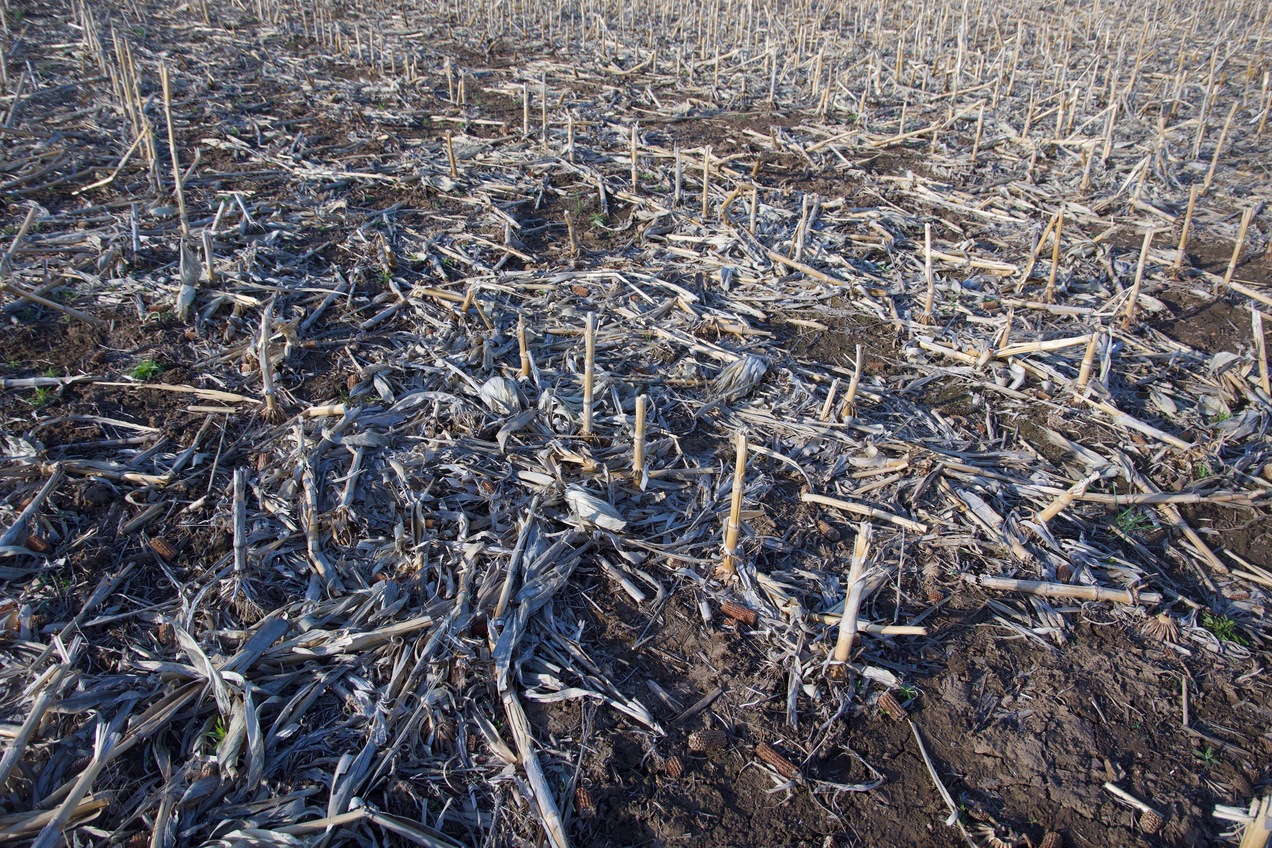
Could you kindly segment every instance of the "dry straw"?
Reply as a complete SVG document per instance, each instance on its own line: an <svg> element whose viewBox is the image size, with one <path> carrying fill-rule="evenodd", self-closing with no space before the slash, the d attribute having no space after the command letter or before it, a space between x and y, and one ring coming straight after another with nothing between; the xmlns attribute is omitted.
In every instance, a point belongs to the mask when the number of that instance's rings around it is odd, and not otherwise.
<svg viewBox="0 0 1272 848"><path fill-rule="evenodd" d="M1050 270L1044 296L1045 302L1050 303L1054 302L1055 289L1059 266L1061 251L1061 243L1064 221L1064 212L1063 207L1056 215L1053 233L1053 244Z"/></svg>
<svg viewBox="0 0 1272 848"><path fill-rule="evenodd" d="M449 167L449 172L452 179L456 179L459 175L458 166L453 143L453 133L447 132L445 139L447 156Z"/></svg>
<svg viewBox="0 0 1272 848"><path fill-rule="evenodd" d="M724 554L720 571L723 576L731 576L736 573L737 547L741 521L741 514L746 477L748 446L747 433L739 432L734 435L735 449L735 466L729 512L725 528Z"/></svg>
<svg viewBox="0 0 1272 848"><path fill-rule="evenodd" d="M637 396L635 404L634 438L633 445L633 474L638 481L642 480L645 470L645 448L647 395L643 394Z"/></svg>
<svg viewBox="0 0 1272 848"><path fill-rule="evenodd" d="M1236 115L1240 102L1234 102L1224 123L1204 181L1202 192L1208 192L1211 188L1216 170L1233 120Z"/></svg>
<svg viewBox="0 0 1272 848"><path fill-rule="evenodd" d="M1189 526L1188 505L1261 510L1267 501L1258 413L1269 401L1263 289L1234 279L1244 253L1256 248L1255 196L1223 207L1261 163L1272 84L1259 61L1268 15L1259 4L1230 4L1217 14L1137 0L1071 4L1063 21L1014 21L1012 8L982 4L792 6L777 20L763 4L587 4L564 17L550 4L466 0L405 10L363 3L357 23L326 0L300 8L265 0L222 10L198 0L184 14L161 8L142 48L129 27L103 32L84 5L66 21L23 30L22 55L81 55L9 77L1 113L13 239L0 278L15 341L70 317L161 330L174 279L193 326L174 336L195 385L122 378L118 334L97 335L108 355L67 364L73 376L4 375L9 451L0 501L4 633L16 715L0 776L44 775L8 801L0 835L13 841L164 840L206 841L243 825L228 806L196 798L209 779L226 800L251 796L267 818L295 787L268 778L297 757L331 765L322 802L272 829L300 841L335 831L454 848L450 836L383 811L420 805L396 765L437 786L458 768L470 779L442 818L472 840L570 845L568 800L599 813L613 790L586 750L550 742L523 699L583 698L674 748L709 707L735 724L729 739L778 740L779 724L833 724L835 700L802 697L820 660L842 672L870 632L871 676L906 670L893 641L922 638L949 649L958 633L922 625L943 598L1010 593L1014 626L1080 639L1082 603L1154 604L1180 571L1252 631L1268 576L1232 538ZM724 625L761 664L781 663L785 711L747 709L751 694L725 681L756 668L715 669L695 704L611 673L613 645L574 613L606 623L639 616L635 647ZM1223 294L1250 311L1247 367L1207 368L1173 328L1124 334L1148 306L1223 277ZM69 590L65 622L41 622L42 567L102 546L108 562L141 532L140 559ZM242 83L238 43L265 38L275 49L234 128L190 98ZM106 777L170 758L154 790L105 799ZM58 529L94 523L100 492L137 507L111 538ZM1187 265L1193 252L1241 219L1226 275ZM1153 558L1118 515L1132 507L1156 518L1174 558ZM347 710L349 695L389 703L428 689L418 710ZM851 564L821 509L860 522ZM756 568L742 557L743 497L756 501ZM847 790L814 765L806 779L830 810ZM1142 234L1134 287L1109 247ZM333 134L309 113L364 117L373 130ZM1174 256L1152 255L1149 229L1180 223ZM182 538L191 532L233 539L224 563ZM738 360L765 365L726 392L715 376ZM788 781L802 776L774 743L756 754ZM1186 487L1204 448L1222 443L1226 460ZM589 232L579 210L594 197L611 227ZM150 646L142 661L120 663L110 640ZM183 56L178 85L154 52ZM94 754L69 772L57 748ZM863 597L888 585L878 622ZM773 512L792 485L806 487L799 504ZM118 743L96 731L122 709ZM815 734L799 737L813 764L824 750ZM217 715L228 729L218 746L205 738ZM68 420L77 432L73 452L57 447ZM108 419L90 405L106 396L119 408ZM1072 842L1101 839L1078 821ZM865 349L886 354L862 376ZM630 651L637 681L649 656ZM595 377L597 347L612 374ZM150 422L159 398L173 414ZM1111 468L1125 483L1096 486Z"/></svg>
<svg viewBox="0 0 1272 848"><path fill-rule="evenodd" d="M1130 327L1134 321L1145 270L1146 263L1155 230L1149 229L1144 232L1133 284L1128 295L1125 313L1121 323L1123 329Z"/></svg>
<svg viewBox="0 0 1272 848"><path fill-rule="evenodd" d="M933 313L935 294L935 285L932 261L932 235L930 223L924 223L924 276L926 287L926 294L923 309L919 319L921 323L931 325L934 321Z"/></svg>
<svg viewBox="0 0 1272 848"><path fill-rule="evenodd" d="M703 178L701 200L701 218L705 224L709 218L709 203L711 179L712 156L711 147L707 146L704 151L703 158Z"/></svg>
<svg viewBox="0 0 1272 848"><path fill-rule="evenodd" d="M168 69L166 64L160 64L160 74L173 176L174 192L178 205L181 228L181 234L187 238L190 234L189 223L186 208L181 169L176 145L175 130L172 114L172 105L171 88Z"/></svg>
<svg viewBox="0 0 1272 848"><path fill-rule="evenodd" d="M865 585L865 564L871 536L871 525L867 522L860 522L857 527L855 542L846 584L846 596L836 644L832 656L833 663L843 664L848 661L856 638L859 611Z"/></svg>
<svg viewBox="0 0 1272 848"><path fill-rule="evenodd" d="M856 401L862 373L864 360L862 345L858 344L855 348L855 359L853 371L843 404L843 418L852 418L856 411Z"/></svg>
<svg viewBox="0 0 1272 848"><path fill-rule="evenodd" d="M1200 192L1200 187L1194 184L1189 191L1189 196L1175 259L1173 265L1174 270L1178 273L1182 270L1186 255L1186 251L1196 200Z"/></svg>
<svg viewBox="0 0 1272 848"><path fill-rule="evenodd" d="M1259 383L1265 396L1272 399L1272 384L1269 379L1269 369L1267 349L1262 314L1256 307L1250 307L1251 314L1252 334L1255 344L1255 352L1258 365Z"/></svg>
<svg viewBox="0 0 1272 848"><path fill-rule="evenodd" d="M527 379L531 376L532 366L531 355L527 338L527 334L524 316L518 316L517 333L520 365L518 373L518 379Z"/></svg>
<svg viewBox="0 0 1272 848"><path fill-rule="evenodd" d="M593 397L595 366L596 325L596 316L594 312L587 312L584 336L585 344L585 354L583 388L582 433L583 437L591 437L593 433Z"/></svg>
<svg viewBox="0 0 1272 848"><path fill-rule="evenodd" d="M1233 246L1233 251L1222 282L1224 288L1231 287L1234 274L1238 264L1249 227L1255 211L1255 206L1249 206L1243 212L1237 238Z"/></svg>

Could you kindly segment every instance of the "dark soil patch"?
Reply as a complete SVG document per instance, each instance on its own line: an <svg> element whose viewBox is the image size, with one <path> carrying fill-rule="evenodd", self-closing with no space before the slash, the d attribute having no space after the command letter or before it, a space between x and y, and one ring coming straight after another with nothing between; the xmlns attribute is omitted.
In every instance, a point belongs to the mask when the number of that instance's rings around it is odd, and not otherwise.
<svg viewBox="0 0 1272 848"><path fill-rule="evenodd" d="M549 253L566 262L618 250L632 242L637 236L631 209L608 195L604 207L595 187L575 184L546 192L543 201L536 210L528 211L522 221L521 239L526 250L533 254ZM570 226L574 232L575 252L570 247Z"/></svg>
<svg viewBox="0 0 1272 848"><path fill-rule="evenodd" d="M1264 510L1227 508L1216 504L1202 504L1183 508L1183 513L1193 527L1205 539L1209 539L1261 568L1272 568L1272 518Z"/></svg>
<svg viewBox="0 0 1272 848"><path fill-rule="evenodd" d="M342 363L338 354L325 350L315 350L302 353L294 364L293 379L299 382L291 390L296 397L311 404L319 404L332 402L348 397L351 387L352 378L356 378L356 374L348 370L348 362Z"/></svg>
<svg viewBox="0 0 1272 848"><path fill-rule="evenodd" d="M948 647L948 668L918 682L923 695L915 716L953 796L965 805L969 825L987 817L1037 841L1045 829L1063 831L1070 844L1147 844L1135 825L1136 814L1101 789L1106 780L1129 789L1167 814L1170 823L1151 844L1191 846L1208 834L1213 804L1266 776L1272 736L1222 730L1259 722L1267 686L1241 677L1238 668L1215 668L1193 647L1189 656L1130 636L1106 615L1096 614L1058 645L1012 632L1010 627L990 620L961 632ZM916 772L910 735L901 727L870 738L862 749ZM1223 740L1213 743L1182 727L1177 694L1181 677L1189 680L1193 726ZM1146 661L1130 669L1114 659L1132 650ZM947 830L926 844L960 844ZM899 809L914 801L894 791L891 798ZM928 793L920 792L934 814L943 813ZM920 831L898 841L916 844L926 839Z"/></svg>
<svg viewBox="0 0 1272 848"><path fill-rule="evenodd" d="M869 173L884 175L902 176L909 172L927 178L935 178L930 169L930 159L925 155L925 151L915 147L901 146L876 152L856 160L857 164Z"/></svg>
<svg viewBox="0 0 1272 848"><path fill-rule="evenodd" d="M921 404L925 407L960 419L964 419L975 412L976 406L964 388L951 381L938 380L924 386L920 395Z"/></svg>
<svg viewBox="0 0 1272 848"><path fill-rule="evenodd" d="M110 335L109 328L90 324L47 312L42 314L33 307L23 307L16 321L16 326L9 326L0 336L0 357L6 376L66 376L85 373L99 373L105 356L101 354L101 346Z"/></svg>
<svg viewBox="0 0 1272 848"><path fill-rule="evenodd" d="M598 817L580 822L578 835L584 843L602 845L670 844L687 838L706 846L822 845L820 835L839 830L833 816L805 791L772 791L783 782L754 758L754 746L765 741L801 764L806 758L782 726L786 680L780 668L769 665L736 623L718 617L713 628L703 632L697 610L685 597L673 597L653 624L654 638L636 653L630 647L641 634L648 615L614 596L592 616L602 631L599 637L612 656L621 657L629 694L656 705L646 681L653 681L683 710L723 686L707 710L687 721L670 726L667 737L656 738L597 716L598 744L585 761L584 783L597 799ZM808 766L821 779L850 779L855 770L834 760L840 748L834 743ZM729 740L718 752L694 753L688 749L689 734L705 730L724 730ZM686 771L679 779L667 773L667 759L679 755ZM678 712L663 703L654 710L657 720L671 722ZM842 732L833 734L842 743Z"/></svg>
<svg viewBox="0 0 1272 848"><path fill-rule="evenodd" d="M1166 335L1202 353L1211 354L1223 351L1236 353L1253 347L1249 310L1237 308L1225 300L1200 300L1188 293L1165 290L1160 297L1166 302L1174 313L1173 317L1158 319L1156 326Z"/></svg>
<svg viewBox="0 0 1272 848"><path fill-rule="evenodd" d="M724 157L740 153L757 154L762 161L770 161L774 155L771 151L769 139L774 128L781 129L788 125L791 118L785 114L761 110L749 112L723 112L715 114L708 113L679 120L661 122L658 132L666 137L669 146L694 147L711 145L713 156Z"/></svg>
<svg viewBox="0 0 1272 848"><path fill-rule="evenodd" d="M1225 274L1233 253L1233 242L1211 237L1210 239L1190 239L1187 252L1189 261L1195 267L1221 276ZM1234 279L1260 285L1268 285L1272 278L1272 258L1266 249L1262 251L1256 250L1249 233L1234 273Z"/></svg>
<svg viewBox="0 0 1272 848"><path fill-rule="evenodd" d="M1015 834L1036 844L1047 830L1061 831L1072 844L1189 846L1207 838L1213 805L1271 776L1272 733L1245 733L1266 718L1267 685L1229 665L1216 665L1195 645L1184 651L1130 634L1108 611L1094 610L1057 642L1012 630L1011 616L971 607L941 618L941 646L912 646L919 671L907 681L919 692L909 711L969 833ZM682 589L654 618L616 594L593 593L602 600L591 616L611 657L621 658L625 692L650 704L649 680L686 706L722 687L706 712L658 737L596 715L597 743L584 761L583 782L597 799L598 816L579 822L579 839L597 845L668 844L687 838L705 846L876 844L961 846L959 830L939 824L949 814L929 776L908 725L892 719L868 699L850 696L843 715L828 726L812 723L812 701L801 692L796 696L795 727L787 722L785 673L753 651L746 629L720 617L704 632L697 611ZM1136 826L1137 814L1100 788L1107 780L1129 789L1167 814L1168 827L1148 842ZM755 758L754 747L768 741L801 767L810 784L787 787ZM703 729L724 730L727 746L705 757L688 751L688 734ZM818 781L848 784L872 780L865 761L883 776L883 786L864 794L832 791ZM1190 688L1191 730L1181 725L1177 692L1184 678ZM667 774L666 761L678 755L686 767L683 778ZM1132 651L1146 660L1129 668L1115 659ZM664 706L654 710L659 721L673 720L677 710Z"/></svg>
<svg viewBox="0 0 1272 848"><path fill-rule="evenodd" d="M856 347L861 344L863 355L863 377L880 376L890 373L899 352L893 326L885 322L867 323L857 317L833 318L822 312L807 316L793 315L826 326L825 330L794 324L780 325L789 336L783 340L791 354L796 358L834 365L851 371L855 365ZM827 304L833 310L836 305L833 300Z"/></svg>

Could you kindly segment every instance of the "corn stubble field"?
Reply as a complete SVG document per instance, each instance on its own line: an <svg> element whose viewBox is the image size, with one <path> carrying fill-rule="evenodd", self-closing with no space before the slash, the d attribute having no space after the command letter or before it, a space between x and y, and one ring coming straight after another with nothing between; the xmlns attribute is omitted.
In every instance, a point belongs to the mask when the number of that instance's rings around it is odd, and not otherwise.
<svg viewBox="0 0 1272 848"><path fill-rule="evenodd" d="M1270 656L1272 408L1264 323L1272 308L1269 198L1272 5L1250 2L680 2L239 3L5 2L0 109L4 329L0 336L0 842L32 845L429 846L1267 845L1272 775Z"/></svg>

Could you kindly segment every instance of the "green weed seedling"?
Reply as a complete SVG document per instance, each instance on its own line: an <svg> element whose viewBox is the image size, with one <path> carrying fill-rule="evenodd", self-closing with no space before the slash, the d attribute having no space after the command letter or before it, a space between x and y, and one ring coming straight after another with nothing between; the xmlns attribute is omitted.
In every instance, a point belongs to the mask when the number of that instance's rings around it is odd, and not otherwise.
<svg viewBox="0 0 1272 848"><path fill-rule="evenodd" d="M1205 611L1202 615L1202 626L1222 642L1228 642L1243 646L1249 646L1249 640L1242 634L1235 621L1229 616Z"/></svg>
<svg viewBox="0 0 1272 848"><path fill-rule="evenodd" d="M56 398L57 394L56 388L51 386L41 386L36 388L33 397L27 401L30 405L36 408L40 408L49 404ZM62 376L61 370L54 366L48 368L43 372L43 376L53 378Z"/></svg>
<svg viewBox="0 0 1272 848"><path fill-rule="evenodd" d="M1152 521L1147 514L1137 507L1129 507L1119 513L1115 520L1115 525L1125 534L1129 536L1139 535L1152 529L1153 525Z"/></svg>
<svg viewBox="0 0 1272 848"><path fill-rule="evenodd" d="M152 359L146 359L137 364L130 373L130 376L139 381L148 381L153 379L163 372L163 367Z"/></svg>
<svg viewBox="0 0 1272 848"><path fill-rule="evenodd" d="M215 749L225 738L228 732L228 728L222 716L217 716L207 727L202 735L202 739L207 749Z"/></svg>

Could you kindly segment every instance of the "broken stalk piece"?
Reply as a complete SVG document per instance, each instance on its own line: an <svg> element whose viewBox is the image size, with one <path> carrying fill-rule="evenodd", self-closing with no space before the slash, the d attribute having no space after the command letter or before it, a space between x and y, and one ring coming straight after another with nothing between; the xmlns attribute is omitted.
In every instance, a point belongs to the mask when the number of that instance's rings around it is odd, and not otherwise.
<svg viewBox="0 0 1272 848"><path fill-rule="evenodd" d="M639 486L645 470L645 441L647 396L643 394L636 397L635 410L635 420L634 424L635 430L633 444L633 475Z"/></svg>
<svg viewBox="0 0 1272 848"><path fill-rule="evenodd" d="M593 396L595 349L596 317L594 312L589 312L586 319L585 336L585 353L583 395L583 411L582 434L585 438L593 435Z"/></svg>
<svg viewBox="0 0 1272 848"><path fill-rule="evenodd" d="M1222 127L1202 189L1203 192L1209 192L1213 182L1214 177L1230 127L1240 104L1239 100L1234 102Z"/></svg>
<svg viewBox="0 0 1272 848"><path fill-rule="evenodd" d="M934 323L933 312L935 292L932 262L931 231L931 223L924 223L924 270L926 285L926 296L923 309L919 319L921 324L930 324Z"/></svg>
<svg viewBox="0 0 1272 848"><path fill-rule="evenodd" d="M1094 601L1107 601L1132 605L1154 605L1161 602L1162 596L1158 593L1111 589L1098 586L1066 584L967 574L963 576L967 582L984 588L1005 591L1014 591L1056 598L1069 598Z"/></svg>
<svg viewBox="0 0 1272 848"><path fill-rule="evenodd" d="M1272 794L1252 802L1250 809L1251 819L1246 825L1244 830L1239 848L1265 848L1272 839Z"/></svg>
<svg viewBox="0 0 1272 848"><path fill-rule="evenodd" d="M1035 520L1041 524L1045 524L1054 518L1072 503L1074 499L1083 494L1091 483L1103 476L1102 471L1097 471L1077 483L1054 499L1052 503L1035 514Z"/></svg>
<svg viewBox="0 0 1272 848"><path fill-rule="evenodd" d="M166 64L160 64L160 71L161 83L167 127L174 183L174 191L178 204L181 233L183 237L188 237L190 233L188 218L184 198L183 183L177 151L171 107L172 100L169 74Z"/></svg>
<svg viewBox="0 0 1272 848"><path fill-rule="evenodd" d="M1145 833L1151 835L1157 833L1165 823L1165 818L1160 812L1114 784L1110 782L1105 782L1102 787L1107 791L1123 802L1140 811L1139 825Z"/></svg>
<svg viewBox="0 0 1272 848"><path fill-rule="evenodd" d="M839 383L839 378L833 378L824 403L819 414L819 420L824 421L829 420L830 415L838 389Z"/></svg>
<svg viewBox="0 0 1272 848"><path fill-rule="evenodd" d="M453 180L458 178L458 171L457 162L454 150L452 134L449 131L446 135L446 146L450 176Z"/></svg>
<svg viewBox="0 0 1272 848"><path fill-rule="evenodd" d="M834 663L842 665L850 656L857 632L857 621L864 588L864 568L871 535L871 525L867 522L860 522L857 527L857 533L847 582L848 590L836 644L832 658Z"/></svg>
<svg viewBox="0 0 1272 848"><path fill-rule="evenodd" d="M1057 214L1054 230L1051 265L1044 297L1045 302L1049 304L1054 301L1055 286L1058 272L1061 248L1061 242L1064 220L1064 211L1062 207Z"/></svg>
<svg viewBox="0 0 1272 848"><path fill-rule="evenodd" d="M862 345L858 344L855 349L855 364L843 405L843 413L842 417L846 420L851 418L856 414L855 401L858 390L863 367L863 350Z"/></svg>
<svg viewBox="0 0 1272 848"><path fill-rule="evenodd" d="M1144 234L1136 272L1132 287L1129 294L1125 313L1122 322L1123 329L1129 328L1134 320L1139 294L1143 279L1146 262L1154 232L1152 229L1147 229Z"/></svg>
<svg viewBox="0 0 1272 848"><path fill-rule="evenodd" d="M710 173L711 165L711 147L707 146L704 152L703 169L703 183L701 201L701 216L704 224L708 221L709 209Z"/></svg>
<svg viewBox="0 0 1272 848"><path fill-rule="evenodd" d="M215 285L218 281L218 277L214 265L214 248L211 232L205 230L201 235L207 278L209 285Z"/></svg>
<svg viewBox="0 0 1272 848"><path fill-rule="evenodd" d="M1200 190L1196 184L1190 187L1189 198L1174 262L1173 268L1176 273L1181 272L1186 253L1185 252L1191 226L1196 199Z"/></svg>
<svg viewBox="0 0 1272 848"><path fill-rule="evenodd" d="M740 524L740 518L745 482L748 446L747 435L743 430L735 435L736 452L735 469L729 515L725 531L724 554L720 570L721 576L729 577L736 573L736 550Z"/></svg>
<svg viewBox="0 0 1272 848"><path fill-rule="evenodd" d="M1258 364L1259 378L1259 384L1265 395L1272 397L1272 384L1269 377L1269 367L1265 335L1263 327L1262 314L1257 307L1251 305L1252 333L1255 345L1255 356Z"/></svg>
<svg viewBox="0 0 1272 848"><path fill-rule="evenodd" d="M274 300L272 299L267 302L262 315L258 355L262 378L262 390L265 400L265 408L263 416L267 423L276 423L283 418L283 414L277 403L269 352L269 341L272 334L273 320L272 316Z"/></svg>
<svg viewBox="0 0 1272 848"><path fill-rule="evenodd" d="M1075 396L1079 398L1085 394L1090 378L1096 353L1104 336L1101 332L1095 332L1090 335L1080 366L1079 374L1074 389Z"/></svg>
<svg viewBox="0 0 1272 848"><path fill-rule="evenodd" d="M531 373L531 359L527 341L524 316L518 316L517 333L520 356L520 367L518 373L518 379L526 379L530 377Z"/></svg>
<svg viewBox="0 0 1272 848"><path fill-rule="evenodd" d="M1239 261L1244 241L1256 207L1248 206L1243 213L1238 236L1233 248L1233 252L1223 280L1223 286L1225 290L1229 287Z"/></svg>

